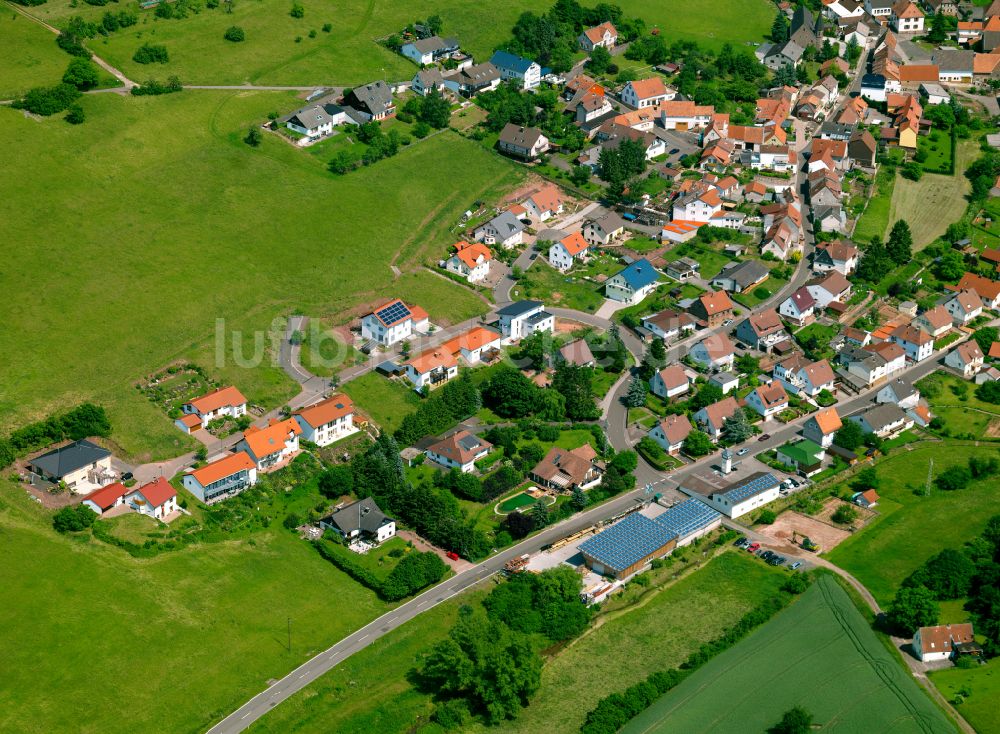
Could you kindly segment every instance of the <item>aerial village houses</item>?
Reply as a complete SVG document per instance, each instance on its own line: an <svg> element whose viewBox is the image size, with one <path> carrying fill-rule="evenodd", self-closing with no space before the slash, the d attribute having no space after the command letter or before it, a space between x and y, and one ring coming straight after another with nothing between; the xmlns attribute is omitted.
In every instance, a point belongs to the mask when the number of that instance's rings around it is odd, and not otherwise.
<svg viewBox="0 0 1000 734"><path fill-rule="evenodd" d="M876 403L890 403L904 410L915 407L919 403L920 393L912 383L902 378L898 378L884 384L876 394Z"/></svg>
<svg viewBox="0 0 1000 734"><path fill-rule="evenodd" d="M788 396L781 382L776 379L770 382L759 386L746 395L745 401L747 406L766 419L788 408Z"/></svg>
<svg viewBox="0 0 1000 734"><path fill-rule="evenodd" d="M391 88L382 80L354 88L344 98L345 105L358 112L364 120L382 120L394 116L396 110L392 98Z"/></svg>
<svg viewBox="0 0 1000 734"><path fill-rule="evenodd" d="M182 485L203 503L210 504L236 495L257 482L257 465L246 452L240 451L196 469L190 470L181 477Z"/></svg>
<svg viewBox="0 0 1000 734"><path fill-rule="evenodd" d="M709 328L714 328L733 318L734 304L725 290L718 291L708 291L700 295L692 304L689 311L695 318Z"/></svg>
<svg viewBox="0 0 1000 734"><path fill-rule="evenodd" d="M580 232L575 232L564 237L550 246L548 253L548 258L551 265L557 269L564 272L570 269L579 261L585 262L589 253L589 245Z"/></svg>
<svg viewBox="0 0 1000 734"><path fill-rule="evenodd" d="M914 423L912 418L908 417L905 412L896 405L887 403L876 405L868 408L858 415L849 416L848 419L858 424L866 434L874 434L882 438L888 438L912 427Z"/></svg>
<svg viewBox="0 0 1000 734"><path fill-rule="evenodd" d="M157 479L132 490L125 497L125 503L136 512L159 520L163 520L172 513L176 512L179 506L177 502L176 491L165 478L161 476Z"/></svg>
<svg viewBox="0 0 1000 734"><path fill-rule="evenodd" d="M842 426L842 422L835 408L829 407L818 411L810 416L803 425L802 436L824 448L829 448L833 443L836 433Z"/></svg>
<svg viewBox="0 0 1000 734"><path fill-rule="evenodd" d="M922 663L953 659L964 652L975 655L979 655L981 650L975 641L972 623L960 623L917 628L912 641L912 649Z"/></svg>
<svg viewBox="0 0 1000 734"><path fill-rule="evenodd" d="M568 343L559 348L558 359L564 363L573 364L580 367L592 367L596 364L596 360L586 340L581 338Z"/></svg>
<svg viewBox="0 0 1000 734"><path fill-rule="evenodd" d="M111 466L112 453L86 439L82 439L49 451L29 461L28 464L30 471L43 480L54 484L63 483L73 494L86 494L111 483L118 479Z"/></svg>
<svg viewBox="0 0 1000 734"><path fill-rule="evenodd" d="M458 364L454 354L440 347L429 349L407 362L405 366L405 373L407 378L413 385L415 390L420 391L425 388L432 389L441 385L457 376L458 372Z"/></svg>
<svg viewBox="0 0 1000 734"><path fill-rule="evenodd" d="M334 128L348 121L347 113L343 108L333 103L317 103L298 109L279 119L278 122L288 128L312 140L319 139L332 133Z"/></svg>
<svg viewBox="0 0 1000 734"><path fill-rule="evenodd" d="M220 418L236 418L247 413L247 400L238 389L232 386L227 386L192 400L182 406L182 411L186 416L175 422L186 432L206 427L212 420Z"/></svg>
<svg viewBox="0 0 1000 734"><path fill-rule="evenodd" d="M640 259L624 268L605 282L605 294L608 299L634 305L639 303L654 290L659 279L659 274L647 259Z"/></svg>
<svg viewBox="0 0 1000 734"><path fill-rule="evenodd" d="M752 313L737 326L735 334L738 339L751 347L760 351L769 352L774 346L787 338L784 326L777 312L772 308Z"/></svg>
<svg viewBox="0 0 1000 734"><path fill-rule="evenodd" d="M400 50L401 54L419 65L426 65L434 63L447 57L459 50L460 46L457 40L453 38L442 38L436 35L430 37L416 40L403 44Z"/></svg>
<svg viewBox="0 0 1000 734"><path fill-rule="evenodd" d="M944 308L954 325L962 327L982 314L983 308L981 300L976 292L972 290L961 290L945 303Z"/></svg>
<svg viewBox="0 0 1000 734"><path fill-rule="evenodd" d="M86 496L81 504L87 507L100 516L114 508L123 505L125 501L125 496L130 491L125 485L120 482L114 482L92 492Z"/></svg>
<svg viewBox="0 0 1000 734"><path fill-rule="evenodd" d="M614 25L610 22L605 22L597 26L585 30L578 38L578 43L581 50L589 54L595 47L603 47L607 49L611 49L616 45L618 37L618 32Z"/></svg>
<svg viewBox="0 0 1000 734"><path fill-rule="evenodd" d="M632 108L641 109L658 105L662 102L672 100L676 93L666 87L661 77L656 76L641 80L629 81L622 90L620 94L621 101Z"/></svg>
<svg viewBox="0 0 1000 734"><path fill-rule="evenodd" d="M458 430L429 446L425 452L429 460L449 469L457 469L464 473L472 473L475 469L475 462L487 456L494 446L465 430Z"/></svg>
<svg viewBox="0 0 1000 734"><path fill-rule="evenodd" d="M689 355L692 361L711 371L732 370L735 358L735 348L729 338L723 333L719 332L708 336L694 344L690 350Z"/></svg>
<svg viewBox="0 0 1000 734"><path fill-rule="evenodd" d="M677 363L656 372L650 380L650 389L652 393L664 399L670 399L688 392L690 388L690 381L683 367Z"/></svg>
<svg viewBox="0 0 1000 734"><path fill-rule="evenodd" d="M491 251L485 244L478 242L470 243L463 240L453 245L456 251L445 263L446 270L459 276L471 283L482 281L489 276L491 262L493 258Z"/></svg>
<svg viewBox="0 0 1000 734"><path fill-rule="evenodd" d="M370 496L342 507L320 520L320 527L338 534L352 545L358 541L369 543L380 544L396 535L396 526L394 520L386 516Z"/></svg>
<svg viewBox="0 0 1000 734"><path fill-rule="evenodd" d="M440 345L439 349L450 353L456 357L460 356L468 365L472 366L482 362L492 362L500 356L499 350L502 342L502 335L491 329L478 325Z"/></svg>
<svg viewBox="0 0 1000 734"><path fill-rule="evenodd" d="M945 364L961 373L964 378L969 379L973 377L982 369L984 362L984 356L977 342L970 340L961 344L946 355Z"/></svg>
<svg viewBox="0 0 1000 734"><path fill-rule="evenodd" d="M543 303L538 301L525 300L514 302L497 310L500 329L504 338L509 341L517 341L536 332L553 333L555 326L555 319L553 315L546 311Z"/></svg>
<svg viewBox="0 0 1000 734"><path fill-rule="evenodd" d="M504 51L496 51L489 61L498 69L504 81L512 80L518 83L526 90L534 89L541 83L541 67L535 61Z"/></svg>
<svg viewBox="0 0 1000 734"><path fill-rule="evenodd" d="M398 298L383 304L361 319L361 334L363 339L372 341L383 347L388 347L410 338L413 334L425 331L428 327L428 314L421 308L407 305Z"/></svg>
<svg viewBox="0 0 1000 734"><path fill-rule="evenodd" d="M740 407L734 398L730 396L697 411L694 416L695 421L709 436L715 443L719 440L725 419L731 417Z"/></svg>
<svg viewBox="0 0 1000 734"><path fill-rule="evenodd" d="M913 325L904 324L893 330L890 336L892 342L899 345L903 350L909 360L919 362L932 356L934 348L934 338L927 332Z"/></svg>
<svg viewBox="0 0 1000 734"><path fill-rule="evenodd" d="M501 132L498 141L498 147L500 151L514 157L529 161L548 151L550 144L548 139L539 128L519 126L513 123L508 123Z"/></svg>
<svg viewBox="0 0 1000 734"><path fill-rule="evenodd" d="M662 339L669 342L693 332L697 326L693 317L686 312L679 312L668 309L653 315L643 317L641 322L643 328L647 330L653 337Z"/></svg>
<svg viewBox="0 0 1000 734"><path fill-rule="evenodd" d="M608 245L624 233L625 222L618 214L612 211L596 219L592 219L585 222L582 232L585 240L592 246L603 245Z"/></svg>
<svg viewBox="0 0 1000 734"><path fill-rule="evenodd" d="M813 261L813 269L819 272L836 271L845 276L851 275L856 269L859 257L858 248L848 242L841 240L836 240L831 242L817 243Z"/></svg>
<svg viewBox="0 0 1000 734"><path fill-rule="evenodd" d="M301 439L315 444L321 447L326 446L353 434L357 431L353 422L354 404L346 394L338 393L308 407L296 411L293 415L301 430Z"/></svg>
<svg viewBox="0 0 1000 734"><path fill-rule="evenodd" d="M257 470L262 472L274 469L299 452L299 437L302 431L297 420L293 418L283 420L272 420L270 425L262 429L252 426L245 432L243 438L236 444L236 451L245 451L255 463Z"/></svg>
<svg viewBox="0 0 1000 734"><path fill-rule="evenodd" d="M576 488L585 490L597 485L600 481L604 470L595 462L596 452L589 443L571 450L555 447L551 448L546 455L530 472L530 478L542 486L559 491L568 492Z"/></svg>
<svg viewBox="0 0 1000 734"><path fill-rule="evenodd" d="M540 221L545 221L554 216L563 213L564 207L564 202L559 188L552 184L546 184L527 197L522 204L529 215Z"/></svg>
<svg viewBox="0 0 1000 734"><path fill-rule="evenodd" d="M689 476L684 478L679 487L682 491L699 499L730 518L736 519L777 499L779 495L780 483L770 472L757 472L728 483L724 479L708 482L708 477L698 476Z"/></svg>
<svg viewBox="0 0 1000 734"><path fill-rule="evenodd" d="M775 366L774 371L774 377L789 391L796 395L802 394L814 398L824 390L832 392L834 388L835 376L834 371L827 360L812 362L801 355L794 355Z"/></svg>
<svg viewBox="0 0 1000 734"><path fill-rule="evenodd" d="M663 450L672 455L678 454L681 450L684 442L693 427L685 414L666 416L657 422L648 434Z"/></svg>
<svg viewBox="0 0 1000 734"><path fill-rule="evenodd" d="M804 326L814 319L816 302L807 288L803 286L794 292L779 305L779 312L782 316L800 326Z"/></svg>
<svg viewBox="0 0 1000 734"><path fill-rule="evenodd" d="M476 228L474 232L474 239L487 245L498 246L508 249L522 243L525 225L511 210L505 210L485 223Z"/></svg>

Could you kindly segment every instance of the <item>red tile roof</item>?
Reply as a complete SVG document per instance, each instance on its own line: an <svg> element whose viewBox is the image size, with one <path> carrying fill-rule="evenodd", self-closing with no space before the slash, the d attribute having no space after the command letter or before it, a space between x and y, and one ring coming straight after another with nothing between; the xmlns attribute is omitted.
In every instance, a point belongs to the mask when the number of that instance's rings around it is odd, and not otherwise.
<svg viewBox="0 0 1000 734"><path fill-rule="evenodd" d="M350 397L342 393L338 393L320 402L299 410L294 413L304 419L308 425L317 428L354 413L354 406Z"/></svg>
<svg viewBox="0 0 1000 734"><path fill-rule="evenodd" d="M189 473L205 488L214 482L233 475L240 471L255 468L254 462L246 452L240 451L208 464Z"/></svg>
<svg viewBox="0 0 1000 734"><path fill-rule="evenodd" d="M143 485L129 493L132 494L139 494L154 508L159 507L172 498L176 496L176 491L164 477L160 477L153 482Z"/></svg>
<svg viewBox="0 0 1000 734"><path fill-rule="evenodd" d="M238 389L233 386L218 388L218 389L203 396L191 400L189 404L202 414L209 413L225 406L238 406L247 404L247 400Z"/></svg>
<svg viewBox="0 0 1000 734"><path fill-rule="evenodd" d="M87 495L83 500L95 503L102 511L108 509L114 505L117 500L130 491L121 482L116 482L105 486Z"/></svg>

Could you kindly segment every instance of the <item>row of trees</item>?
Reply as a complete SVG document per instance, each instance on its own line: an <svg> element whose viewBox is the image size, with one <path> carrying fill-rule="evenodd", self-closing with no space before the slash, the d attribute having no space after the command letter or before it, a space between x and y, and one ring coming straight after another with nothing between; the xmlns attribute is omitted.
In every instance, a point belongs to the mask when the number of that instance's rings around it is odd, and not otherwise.
<svg viewBox="0 0 1000 734"><path fill-rule="evenodd" d="M858 277L871 283L877 283L896 267L911 262L913 240L910 228L906 220L897 220L890 231L889 238L884 244L880 237L874 237L864 252L858 264L857 273Z"/></svg>
<svg viewBox="0 0 1000 734"><path fill-rule="evenodd" d="M400 426L394 434L397 441L407 447L425 436L437 434L476 413L482 405L479 391L473 382L469 371L463 370L459 377L451 381L438 391L421 402L416 411L405 416Z"/></svg>
<svg viewBox="0 0 1000 734"><path fill-rule="evenodd" d="M84 403L69 411L29 424L12 432L8 438L0 438L0 469L8 466L14 461L15 457L65 440L78 440L92 436L107 437L111 436L111 424L103 407L88 403Z"/></svg>

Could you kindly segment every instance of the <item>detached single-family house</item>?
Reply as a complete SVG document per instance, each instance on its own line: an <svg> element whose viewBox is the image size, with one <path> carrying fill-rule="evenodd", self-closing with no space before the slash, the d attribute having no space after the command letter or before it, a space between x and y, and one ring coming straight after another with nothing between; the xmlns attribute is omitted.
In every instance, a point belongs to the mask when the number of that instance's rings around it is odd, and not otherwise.
<svg viewBox="0 0 1000 734"><path fill-rule="evenodd" d="M832 303L846 304L851 297L852 285L843 274L838 271L834 270L821 277L807 283L806 288L816 303L816 308L827 308Z"/></svg>
<svg viewBox="0 0 1000 734"><path fill-rule="evenodd" d="M247 413L247 400L238 389L233 386L227 386L213 391L190 401L182 406L182 413L195 416L200 420L201 427L207 426L212 420L220 418L236 418Z"/></svg>
<svg viewBox="0 0 1000 734"><path fill-rule="evenodd" d="M609 212L598 218L590 220L585 223L582 231L585 240L592 246L609 244L624 233L625 222L616 212Z"/></svg>
<svg viewBox="0 0 1000 734"><path fill-rule="evenodd" d="M814 319L816 302L807 288L803 286L798 289L782 302L779 307L779 313L789 320L800 326L807 324Z"/></svg>
<svg viewBox="0 0 1000 734"><path fill-rule="evenodd" d="M916 3L911 0L899 0L892 7L891 20L893 28L899 33L921 33L924 29L924 14Z"/></svg>
<svg viewBox="0 0 1000 734"><path fill-rule="evenodd" d="M301 440L308 441L322 447L331 444L356 432L353 420L354 412L353 402L347 394L338 393L310 406L297 411L292 415L301 429Z"/></svg>
<svg viewBox="0 0 1000 734"><path fill-rule="evenodd" d="M182 476L182 485L203 503L210 504L236 495L257 482L257 465L244 450L226 456L197 469L191 470Z"/></svg>
<svg viewBox="0 0 1000 734"><path fill-rule="evenodd" d="M679 453L687 436L694 429L685 413L679 415L669 415L661 419L648 433L649 437L658 443L668 454L675 454Z"/></svg>
<svg viewBox="0 0 1000 734"><path fill-rule="evenodd" d="M419 70L414 76L411 81L411 90L416 94L423 96L427 96L433 91L440 91L446 87L445 79L440 69L436 67L432 67Z"/></svg>
<svg viewBox="0 0 1000 734"><path fill-rule="evenodd" d="M541 67L535 61L504 51L496 51L489 61L499 70L503 81L514 80L519 83L523 89L532 89L538 86L541 80Z"/></svg>
<svg viewBox="0 0 1000 734"><path fill-rule="evenodd" d="M434 443L426 449L426 456L432 461L449 469L456 468L465 473L472 473L475 469L475 462L487 456L494 446L490 443L465 430L459 430Z"/></svg>
<svg viewBox="0 0 1000 734"><path fill-rule="evenodd" d="M730 263L723 267L722 271L711 280L712 287L725 291L737 293L744 293L754 288L762 283L769 277L770 271L764 264L756 260L746 260L741 262Z"/></svg>
<svg viewBox="0 0 1000 734"><path fill-rule="evenodd" d="M669 262L664 267L665 273L670 277L682 282L695 278L700 277L700 263L692 258L686 257L682 257Z"/></svg>
<svg viewBox="0 0 1000 734"><path fill-rule="evenodd" d="M489 62L467 66L444 74L442 78L444 87L465 98L471 98L482 92L490 91L495 89L501 84L500 72Z"/></svg>
<svg viewBox="0 0 1000 734"><path fill-rule="evenodd" d="M835 408L829 407L818 411L810 416L803 425L802 436L827 449L833 444L836 432L842 427L842 422Z"/></svg>
<svg viewBox="0 0 1000 734"><path fill-rule="evenodd" d="M470 367L482 361L492 362L499 357L499 351L502 341L501 334L491 329L478 325L440 345L441 350L450 352L454 356L460 356Z"/></svg>
<svg viewBox="0 0 1000 734"><path fill-rule="evenodd" d="M176 490L162 475L157 480L143 485L130 491L125 497L125 504L129 505L136 512L161 520L178 509Z"/></svg>
<svg viewBox="0 0 1000 734"><path fill-rule="evenodd" d="M819 272L826 272L835 271L847 276L853 273L857 267L859 256L858 248L851 243L839 240L817 244L813 262L813 269Z"/></svg>
<svg viewBox="0 0 1000 734"><path fill-rule="evenodd" d="M653 315L643 317L641 322L643 327L649 331L654 337L669 341L685 336L693 332L697 326L693 317L685 312L679 312L668 309Z"/></svg>
<svg viewBox="0 0 1000 734"><path fill-rule="evenodd" d="M957 370L967 379L974 377L982 368L984 363L984 354L975 340L970 340L961 344L946 355L944 364Z"/></svg>
<svg viewBox="0 0 1000 734"><path fill-rule="evenodd" d="M739 388L739 377L730 372L719 372L712 374L709 378L708 383L720 389L725 396Z"/></svg>
<svg viewBox="0 0 1000 734"><path fill-rule="evenodd" d="M805 477L813 476L822 470L822 463L826 453L823 447L808 439L802 439L798 441L787 443L777 448L776 452L778 461L794 469Z"/></svg>
<svg viewBox="0 0 1000 734"><path fill-rule="evenodd" d="M617 42L618 36L618 32L614 25L610 22L605 22L598 25L584 30L578 38L578 43L581 50L589 54L595 47L603 47L609 49L613 48Z"/></svg>
<svg viewBox="0 0 1000 734"><path fill-rule="evenodd" d="M292 130L311 139L320 138L331 133L334 128L348 121L346 112L342 107L331 103L324 104L314 104L295 111L279 119L279 123Z"/></svg>
<svg viewBox="0 0 1000 734"><path fill-rule="evenodd" d="M453 38L442 38L435 35L430 37L416 40L403 44L400 50L401 54L419 65L428 65L448 56L459 50L460 46L457 40Z"/></svg>
<svg viewBox="0 0 1000 734"><path fill-rule="evenodd" d="M797 395L801 394L811 397L815 397L824 390L832 392L834 388L835 376L833 369L827 360L812 362L799 355L795 355L776 365L774 369L774 376L791 392Z"/></svg>
<svg viewBox="0 0 1000 734"><path fill-rule="evenodd" d="M446 261L445 266L448 271L456 274L471 283L481 281L488 277L493 254L486 245L480 242L469 243L465 241L460 241L454 245L456 252Z"/></svg>
<svg viewBox="0 0 1000 734"><path fill-rule="evenodd" d="M916 407L920 399L920 392L910 381L902 378L897 378L886 383L876 394L876 402L880 404L885 403L893 404L904 410Z"/></svg>
<svg viewBox="0 0 1000 734"><path fill-rule="evenodd" d="M371 340L385 348L411 337L414 333L426 330L428 326L428 314L422 308L407 305L397 298L381 305L361 319L361 334L364 339Z"/></svg>
<svg viewBox="0 0 1000 734"><path fill-rule="evenodd" d="M639 109L656 106L662 102L672 100L676 94L665 85L661 77L657 76L645 79L629 81L621 91L620 98L623 103L635 109Z"/></svg>
<svg viewBox="0 0 1000 734"><path fill-rule="evenodd" d="M572 341L562 346L559 350L559 357L563 362L581 367L593 367L596 363L595 357L586 340L581 338Z"/></svg>
<svg viewBox="0 0 1000 734"><path fill-rule="evenodd" d="M508 155L529 161L548 151L550 144L548 139L539 128L519 126L513 123L508 123L501 132L498 141L498 147L500 151Z"/></svg>
<svg viewBox="0 0 1000 734"><path fill-rule="evenodd" d="M966 272L956 286L948 286L948 289L958 292L969 289L975 291L982 301L984 308L994 310L1000 307L1000 281L992 280L973 273Z"/></svg>
<svg viewBox="0 0 1000 734"><path fill-rule="evenodd" d="M549 333L554 333L554 316L546 311L543 302L525 300L514 302L496 311L499 318L499 325L504 338L510 341L517 341L538 331Z"/></svg>
<svg viewBox="0 0 1000 734"><path fill-rule="evenodd" d="M650 389L652 393L664 399L669 399L687 393L690 388L690 382L686 373L682 366L678 364L672 364L656 372L650 380Z"/></svg>
<svg viewBox="0 0 1000 734"><path fill-rule="evenodd" d="M648 260L641 259L628 265L605 282L605 294L608 299L632 305L638 304L649 294L655 290L659 278L659 274Z"/></svg>
<svg viewBox="0 0 1000 734"><path fill-rule="evenodd" d="M735 351L734 346L726 334L721 332L711 334L691 347L689 354L694 362L713 371L732 370L735 358Z"/></svg>
<svg viewBox="0 0 1000 734"><path fill-rule="evenodd" d="M870 509L876 506L880 498L880 497L874 489L870 489L862 492L856 492L851 499L854 504L865 509Z"/></svg>
<svg viewBox="0 0 1000 734"><path fill-rule="evenodd" d="M567 492L577 488L586 490L599 484L604 471L595 461L597 454L591 445L588 443L569 451L560 447L553 447L542 460L530 471L530 479L547 488Z"/></svg>
<svg viewBox="0 0 1000 734"><path fill-rule="evenodd" d="M899 345L904 351L908 359L917 362L923 361L932 355L934 347L934 338L927 332L911 324L909 325L901 325L891 332L890 338L892 342Z"/></svg>
<svg viewBox="0 0 1000 734"><path fill-rule="evenodd" d="M586 262L589 252L589 245L580 232L574 232L551 245L548 252L548 258L551 265L561 271L568 271L578 262Z"/></svg>
<svg viewBox="0 0 1000 734"><path fill-rule="evenodd" d="M124 504L126 495L130 491L125 485L120 482L114 482L94 491L87 495L82 504L96 513L100 516L117 506Z"/></svg>
<svg viewBox="0 0 1000 734"><path fill-rule="evenodd" d="M714 442L719 440L724 423L726 419L733 416L740 407L734 398L730 396L697 411L694 415L694 420L709 436Z"/></svg>
<svg viewBox="0 0 1000 734"><path fill-rule="evenodd" d="M882 438L887 438L912 427L914 422L904 411L897 406L889 403L883 403L869 408L857 415L848 418L858 424L866 434L874 434Z"/></svg>
<svg viewBox="0 0 1000 734"><path fill-rule="evenodd" d="M766 419L788 408L788 396L781 382L774 380L769 383L759 386L746 395L745 401L747 406Z"/></svg>
<svg viewBox="0 0 1000 734"><path fill-rule="evenodd" d="M702 293L689 307L690 314L710 329L721 325L725 322L732 319L733 315L734 305L727 292L723 290L709 291Z"/></svg>
<svg viewBox="0 0 1000 734"><path fill-rule="evenodd" d="M432 389L441 385L458 375L458 364L454 355L448 350L439 347L428 349L406 363L406 376L419 392L426 387Z"/></svg>
<svg viewBox="0 0 1000 734"><path fill-rule="evenodd" d="M345 105L354 109L360 113L363 118L370 120L381 120L393 116L395 112L395 106L393 102L391 88L383 81L378 81L354 88L344 97Z"/></svg>
<svg viewBox="0 0 1000 734"><path fill-rule="evenodd" d="M74 494L86 494L118 480L111 466L112 453L86 439L82 439L49 451L28 462L29 469L43 480L54 483L63 482Z"/></svg>
<svg viewBox="0 0 1000 734"><path fill-rule="evenodd" d="M762 311L754 312L737 326L735 333L737 339L753 349L767 352L775 345L787 337L783 324L778 314L774 309L770 308Z"/></svg>
<svg viewBox="0 0 1000 734"><path fill-rule="evenodd" d="M534 218L540 221L545 221L552 217L562 213L564 209L564 202L560 189L553 184L546 184L527 197L522 203L527 213Z"/></svg>
<svg viewBox="0 0 1000 734"><path fill-rule="evenodd" d="M938 305L917 316L912 323L918 328L928 333L936 339L942 336L952 328L953 324L953 317L949 309L942 305ZM975 302L975 306L981 308L981 303L978 297L973 294Z"/></svg>
<svg viewBox="0 0 1000 734"><path fill-rule="evenodd" d="M922 662L931 662L951 659L961 653L965 647L970 653L978 655L972 624L968 623L941 625L919 628L914 634L912 645L913 651Z"/></svg>
<svg viewBox="0 0 1000 734"><path fill-rule="evenodd" d="M236 451L245 451L255 463L258 471L265 471L290 458L299 452L299 437L303 431L295 418L279 421L273 420L268 427L261 429L252 426L244 433L244 437L236 445Z"/></svg>
<svg viewBox="0 0 1000 734"><path fill-rule="evenodd" d="M971 290L961 290L945 303L945 308L956 326L964 326L982 314L983 309L982 302L977 293Z"/></svg>
<svg viewBox="0 0 1000 734"><path fill-rule="evenodd" d="M508 249L522 243L525 225L511 210L505 210L492 219L481 225L474 230L474 239L487 245L498 246Z"/></svg>
<svg viewBox="0 0 1000 734"><path fill-rule="evenodd" d="M349 542L359 540L379 544L393 537L396 532L395 521L384 514L373 498L369 497L344 506L320 520L320 527L337 533Z"/></svg>

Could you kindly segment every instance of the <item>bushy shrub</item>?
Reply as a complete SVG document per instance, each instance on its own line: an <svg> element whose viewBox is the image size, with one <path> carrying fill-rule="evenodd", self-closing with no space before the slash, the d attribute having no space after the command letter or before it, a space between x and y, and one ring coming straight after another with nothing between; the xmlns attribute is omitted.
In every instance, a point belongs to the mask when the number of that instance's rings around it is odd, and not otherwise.
<svg viewBox="0 0 1000 734"><path fill-rule="evenodd" d="M15 101L11 106L17 109L24 109L34 114L45 116L50 116L65 110L80 97L80 91L75 87L66 83L61 83L52 87L36 88L31 90L21 99Z"/></svg>
<svg viewBox="0 0 1000 734"><path fill-rule="evenodd" d="M53 518L53 528L60 533L73 532L78 532L91 527L97 518L97 514L82 504L80 505L64 507L57 512Z"/></svg>
<svg viewBox="0 0 1000 734"><path fill-rule="evenodd" d="M133 61L142 64L159 63L164 64L169 61L169 55L165 46L154 44L145 43L137 49L133 56Z"/></svg>
<svg viewBox="0 0 1000 734"><path fill-rule="evenodd" d="M236 43L245 41L245 32L240 26L231 26L225 31L224 36L225 40Z"/></svg>

